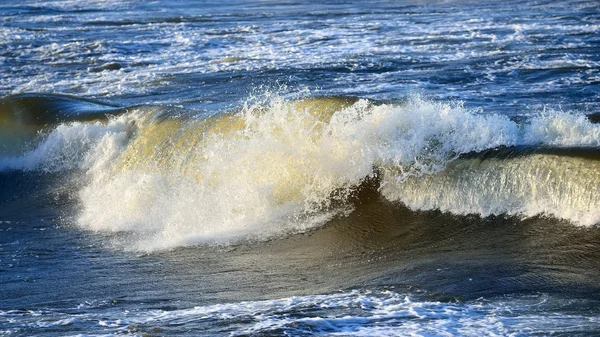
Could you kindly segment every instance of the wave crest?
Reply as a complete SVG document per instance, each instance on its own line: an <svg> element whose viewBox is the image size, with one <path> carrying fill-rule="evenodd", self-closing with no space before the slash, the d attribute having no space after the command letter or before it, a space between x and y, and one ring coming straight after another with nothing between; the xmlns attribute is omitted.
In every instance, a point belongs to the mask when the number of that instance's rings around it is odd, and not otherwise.
<svg viewBox="0 0 600 337"><path fill-rule="evenodd" d="M352 206L344 202L366 178L382 174L386 183L393 177L398 183L410 177L436 174L463 153L517 144L521 135L518 125L503 116L494 115L488 116L471 111L458 104L437 103L415 98L406 104L384 104L363 100L330 97L288 101L278 98L266 104L247 105L236 113L220 115L202 119L151 118L139 123L136 135L117 160L113 173L92 173L92 182L80 193L84 208L78 222L81 226L95 230L132 231L144 239L133 244L139 249L152 249L199 243L228 243L243 240L261 240L314 228Z"/></svg>
<svg viewBox="0 0 600 337"><path fill-rule="evenodd" d="M290 101L277 97L266 103L246 104L237 111L205 117L171 108L144 106L122 109L127 114L95 122L70 121L54 127L34 150L21 156L0 158L1 168L58 172L76 169L86 171L85 187L79 191L81 210L76 222L84 228L101 231L135 233L132 248L149 250L201 243L225 244L245 240L262 240L315 228L353 208L348 199L366 180L378 184L380 192L391 201L399 201L416 210L438 209L459 214L548 214L586 225L595 224L600 218L596 213L600 202L586 186L597 183L596 160L579 146L594 147L600 140L600 127L580 115L556 111L542 114L521 125L501 115L490 115L455 104L432 102L415 96L404 104L379 102L347 97L308 98ZM534 146L540 145L556 149L567 146L579 148L578 155L569 156L567 151L527 151L515 156L490 157L490 149Z"/></svg>

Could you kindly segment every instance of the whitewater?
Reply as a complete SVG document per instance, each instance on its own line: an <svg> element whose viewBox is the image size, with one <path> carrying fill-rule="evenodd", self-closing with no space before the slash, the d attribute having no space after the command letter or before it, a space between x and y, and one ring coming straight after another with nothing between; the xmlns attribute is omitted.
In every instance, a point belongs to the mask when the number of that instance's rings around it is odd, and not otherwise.
<svg viewBox="0 0 600 337"><path fill-rule="evenodd" d="M392 2L325 4L309 2L191 2L29 1L0 4L0 244L0 336L30 336L592 336L600 334L600 282L600 117L599 103L600 8L595 1L524 1L507 3L460 1Z"/></svg>

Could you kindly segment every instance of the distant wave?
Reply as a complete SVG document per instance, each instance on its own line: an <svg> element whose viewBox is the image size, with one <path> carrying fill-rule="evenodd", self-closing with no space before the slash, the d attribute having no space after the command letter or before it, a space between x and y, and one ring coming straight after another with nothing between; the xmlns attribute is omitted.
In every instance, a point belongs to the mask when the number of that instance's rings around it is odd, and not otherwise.
<svg viewBox="0 0 600 337"><path fill-rule="evenodd" d="M109 104L63 95L35 94L22 94L20 95L8 96L0 99L0 155L17 155L31 149L31 145L36 142L39 135L51 133L50 137L56 137L54 128L65 129L65 123L101 121L107 122L108 116L121 114L125 111ZM0 162L0 169L7 168L31 167L31 163L22 165L16 164L18 160L5 160ZM42 157L48 156L49 149L38 149L35 156ZM81 137L85 138L89 135L79 131ZM70 146L77 146L72 139Z"/></svg>
<svg viewBox="0 0 600 337"><path fill-rule="evenodd" d="M0 159L0 170L17 170L56 173L75 171L84 172L83 187L77 192L81 207L77 224L91 230L136 233L133 248L150 250L200 243L225 244L242 240L261 240L315 228L353 209L347 201L366 181L391 202L400 202L414 210L439 210L460 214L531 216L541 214L566 219L581 225L593 225L600 221L600 198L591 186L598 186L600 126L592 123L585 115L554 111L546 112L520 123L499 115L488 115L454 104L435 102L415 97L404 103L385 103L349 97L320 97L291 100L275 98L263 103L247 104L235 111L209 116L170 107L142 106L123 108L63 96L32 95L4 98L0 103L3 118L1 127L15 131L34 129L33 144L18 151L7 151Z"/></svg>

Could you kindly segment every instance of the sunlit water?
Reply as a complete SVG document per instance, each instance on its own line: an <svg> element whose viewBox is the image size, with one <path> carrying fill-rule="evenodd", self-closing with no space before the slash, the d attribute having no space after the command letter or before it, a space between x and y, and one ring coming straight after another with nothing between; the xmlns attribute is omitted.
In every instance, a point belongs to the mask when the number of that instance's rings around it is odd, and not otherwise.
<svg viewBox="0 0 600 337"><path fill-rule="evenodd" d="M328 3L248 1L93 1L28 1L0 2L0 171L0 335L13 336L175 336L597 336L600 332L600 197L596 196L600 181L600 125L592 123L600 110L600 5L595 1L393 1Z"/></svg>

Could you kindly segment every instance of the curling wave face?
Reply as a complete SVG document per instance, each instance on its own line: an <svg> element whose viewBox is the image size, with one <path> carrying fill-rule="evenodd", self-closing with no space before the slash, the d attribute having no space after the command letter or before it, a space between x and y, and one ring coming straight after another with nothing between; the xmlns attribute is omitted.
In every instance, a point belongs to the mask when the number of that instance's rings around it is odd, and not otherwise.
<svg viewBox="0 0 600 337"><path fill-rule="evenodd" d="M246 240L261 240L312 229L353 209L349 201L364 184L374 182L381 194L391 201L400 202L415 210L437 209L458 214L510 214L528 216L543 214L566 219L581 225L593 225L599 221L600 200L589 186L598 186L599 179L596 169L600 163L593 155L600 140L600 127L592 123L583 115L549 110L521 124L503 116L482 114L457 104L439 103L415 97L404 103L384 103L346 97L322 97L289 101L279 98L259 103L248 103L236 111L208 117L169 107L141 106L126 109L106 108L110 116L101 120L88 117L104 109L90 109L88 115L78 109L80 119L63 120L42 133L32 150L0 159L1 170L39 170L48 172L83 171L85 183L79 192L80 210L76 223L91 230L134 233L128 244L135 249L150 250L200 243L225 244ZM490 149L523 147L530 150L500 156L490 155Z"/></svg>

